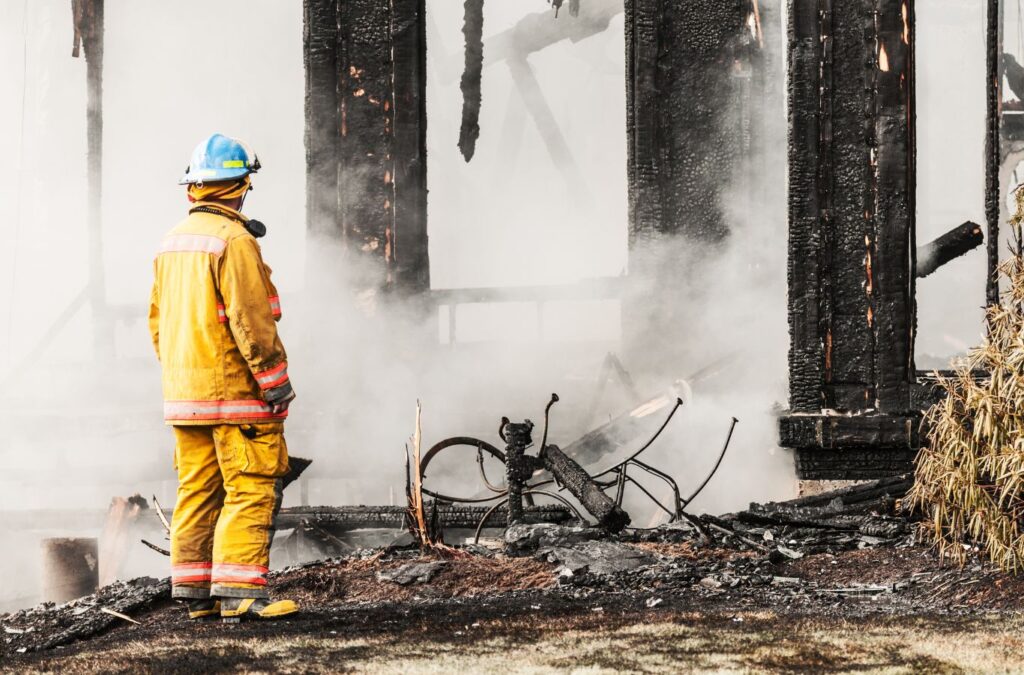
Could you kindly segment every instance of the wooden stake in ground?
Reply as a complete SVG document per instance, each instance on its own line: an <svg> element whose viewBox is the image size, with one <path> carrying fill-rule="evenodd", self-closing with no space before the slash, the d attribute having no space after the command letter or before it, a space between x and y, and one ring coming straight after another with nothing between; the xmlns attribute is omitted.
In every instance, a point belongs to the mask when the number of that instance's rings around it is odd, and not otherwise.
<svg viewBox="0 0 1024 675"><path fill-rule="evenodd" d="M416 409L415 430L411 439L412 449L411 462L407 452L407 490L410 516L413 530L412 534L418 539L422 547L428 547L432 545L427 528L422 492L421 456L421 441L422 437L421 418L422 408L420 403L417 399Z"/></svg>

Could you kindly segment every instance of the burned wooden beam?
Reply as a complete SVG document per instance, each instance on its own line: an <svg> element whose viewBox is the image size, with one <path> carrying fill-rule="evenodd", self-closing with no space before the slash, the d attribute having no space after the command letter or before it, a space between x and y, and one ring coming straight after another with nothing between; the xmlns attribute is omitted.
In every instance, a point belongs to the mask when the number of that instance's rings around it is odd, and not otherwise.
<svg viewBox="0 0 1024 675"><path fill-rule="evenodd" d="M789 507L826 507L838 504L842 510L860 509L867 509L877 502L884 500L894 501L903 497L913 484L913 476L908 474L867 482L814 495L797 498L783 503Z"/></svg>
<svg viewBox="0 0 1024 675"><path fill-rule="evenodd" d="M797 468L801 477L860 478L905 470L918 436L906 428L920 418L913 395L916 384L913 353L915 316L915 219L914 4L898 0L852 0L848 2L793 0L789 17L789 235L790 413L779 420L783 445L797 449ZM833 422L833 411L850 416L851 424ZM895 435L892 444L871 443L879 436ZM801 432L814 429L826 432L824 436Z"/></svg>
<svg viewBox="0 0 1024 675"><path fill-rule="evenodd" d="M460 84L460 89L463 95L463 103L462 118L458 146L466 162L471 160L475 152L476 142L480 134L479 119L481 103L481 94L483 59L483 0L464 0L464 19L463 32L465 40L464 58L465 64Z"/></svg>
<svg viewBox="0 0 1024 675"><path fill-rule="evenodd" d="M296 528L304 520L333 533L362 529L405 529L407 508L403 506L342 506L338 507L294 507L281 509L274 523L277 530ZM452 505L439 503L436 508L440 525L445 528L475 529L489 508L485 506ZM523 523L566 523L573 517L569 510L561 506L526 506L523 512ZM496 508L488 518L484 527L505 528L507 520L507 508ZM427 505L428 511L434 507Z"/></svg>
<svg viewBox="0 0 1024 675"><path fill-rule="evenodd" d="M341 238L341 220L338 213L339 129L338 72L337 50L338 34L336 0L304 0L303 48L305 75L305 115L306 185L306 222L309 233L318 237Z"/></svg>
<svg viewBox="0 0 1024 675"><path fill-rule="evenodd" d="M430 290L426 220L426 197L425 0L401 0L385 3L368 0L305 0L304 46L306 75L307 229L319 250L341 255L343 250L372 262L358 267L360 276L352 282L371 297L378 291L397 291L409 296ZM337 275L336 265L322 271L325 276ZM338 244L336 253L324 244Z"/></svg>
<svg viewBox="0 0 1024 675"><path fill-rule="evenodd" d="M739 64L748 62L749 32L745 26L753 11L749 1L697 0L670 3L663 0L629 0L625 3L626 19L628 174L630 198L630 244L662 233L679 234L696 243L716 243L728 236L726 203L739 163L744 161L743 146L749 130L735 128L723 122L739 106L752 104L743 100L735 79ZM631 260L630 269L643 269L645 260Z"/></svg>
<svg viewBox="0 0 1024 675"><path fill-rule="evenodd" d="M505 451L506 481L508 492L508 527L523 522L524 497L528 496L527 482L537 469L546 469L553 477L557 485L564 487L577 498L586 510L597 519L598 525L612 532L618 532L630 523L630 517L615 501L605 495L600 485L574 460L555 445L544 445L545 437L541 442L542 447L538 457L526 455L525 450L533 441L532 437L533 423L528 420L522 423L511 423L504 417L499 433L507 443ZM559 400L554 394L545 411L546 425L548 412L552 404Z"/></svg>
<svg viewBox="0 0 1024 675"><path fill-rule="evenodd" d="M427 220L427 127L426 90L427 84L426 0L398 0L391 4L391 32L394 91L393 140L392 144L395 230L391 241L395 271L393 288L406 297L428 293L430 287L430 275Z"/></svg>
<svg viewBox="0 0 1024 675"><path fill-rule="evenodd" d="M113 324L106 312L106 300L102 229L103 119L104 0L72 0L74 31L73 58L84 52L86 67L87 200L88 251L89 271L88 295L93 315L94 349L104 356L113 357Z"/></svg>
<svg viewBox="0 0 1024 675"><path fill-rule="evenodd" d="M589 474L555 445L546 445L541 456L545 468L556 478L557 482L575 496L587 511L597 519L597 525L614 533L620 531L630 523L630 517L615 501L608 497Z"/></svg>
<svg viewBox="0 0 1024 675"><path fill-rule="evenodd" d="M976 248L984 242L984 236L981 225L968 221L924 245L917 248L915 274L916 278L924 278L931 274L940 267Z"/></svg>
<svg viewBox="0 0 1024 675"><path fill-rule="evenodd" d="M986 19L986 123L985 150L985 209L987 229L987 265L986 304L990 306L999 304L999 242L1001 193L999 179L1001 156L1000 133L1002 90L1002 72L1000 66L1000 59L1002 52L1002 4L1000 0L988 0Z"/></svg>

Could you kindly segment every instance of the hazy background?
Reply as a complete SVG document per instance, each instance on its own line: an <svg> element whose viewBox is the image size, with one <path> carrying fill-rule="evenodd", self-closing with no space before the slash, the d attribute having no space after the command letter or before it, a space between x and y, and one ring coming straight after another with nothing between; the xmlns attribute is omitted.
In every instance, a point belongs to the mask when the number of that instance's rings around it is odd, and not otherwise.
<svg viewBox="0 0 1024 675"><path fill-rule="evenodd" d="M338 276L309 283L308 272L325 249L306 242L304 216L302 14L299 0L142 1L107 0L106 21L103 246L107 301L137 319L117 323L113 360L95 358L88 305L36 356L40 340L87 283L85 60L71 58L72 22L68 0L0 0L0 237L0 351L9 379L0 415L8 432L0 443L0 511L71 508L103 512L113 495L154 494L173 504L172 439L161 418L159 374L144 320L154 253L162 236L187 210L182 188L176 185L195 143L214 130L243 138L256 149L263 165L245 209L270 227L262 248L283 298L282 332L298 397L287 429L291 452L316 460L308 475L308 499L313 504L389 503L402 493L404 441L411 431L416 398L423 400L425 446L451 435L476 435L495 443L499 417L539 419L549 393L557 390L565 401L556 408L551 439L564 445L589 425L630 408L630 398L613 385L594 409L589 408L601 362L608 352L621 353L623 311L618 300L461 304L453 344L446 306L425 318L400 308L374 313L346 282L360 264L351 258L329 259ZM462 6L450 0L428 0L428 161L431 276L435 289L565 284L628 273L623 17L617 14L606 31L577 43L562 41L530 57L530 64L573 159L570 169L555 164L505 64L488 62L486 40L547 3L491 0L485 4L483 103L476 157L467 166L456 149L461 112ZM790 454L776 447L775 413L786 401L785 110L778 106L764 111L771 133L763 185L731 185L732 238L716 262L721 277L694 313L702 318L686 336L649 334L642 347L657 352L678 339L699 343L707 360L728 357L730 367L720 376L695 382L686 408L647 459L673 473L686 493L712 464L733 415L742 419L722 471L693 508L718 512L794 493ZM918 2L919 244L970 218L983 223L984 37L982 3ZM979 338L985 257L977 250L920 283L919 352L944 360ZM19 581L17 593L0 587L0 605L30 602L34 592L38 536L73 533L70 529L3 533L10 554L0 561L0 576ZM666 361L658 372L633 372L643 397L653 396L707 364ZM167 560L139 546L128 572L166 575ZM766 45L775 55L774 87L783 87L782 40ZM665 242L661 255L687 264L686 242ZM646 525L653 515L634 503L637 524ZM784 17L765 11L784 36ZM297 503L297 488L289 488L285 504Z"/></svg>

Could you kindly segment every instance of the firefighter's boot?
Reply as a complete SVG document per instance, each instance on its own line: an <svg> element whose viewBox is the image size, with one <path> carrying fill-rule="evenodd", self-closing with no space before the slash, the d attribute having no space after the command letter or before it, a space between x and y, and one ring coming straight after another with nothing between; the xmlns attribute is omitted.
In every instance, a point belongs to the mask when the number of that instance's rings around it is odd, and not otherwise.
<svg viewBox="0 0 1024 675"><path fill-rule="evenodd" d="M281 600L275 601L265 598L223 598L220 602L220 615L227 622L235 622L245 619L269 620L284 617L298 612L299 607L295 601L289 600Z"/></svg>
<svg viewBox="0 0 1024 675"><path fill-rule="evenodd" d="M221 601L213 598L192 600L188 602L187 606L190 620L207 618L219 615L221 611Z"/></svg>

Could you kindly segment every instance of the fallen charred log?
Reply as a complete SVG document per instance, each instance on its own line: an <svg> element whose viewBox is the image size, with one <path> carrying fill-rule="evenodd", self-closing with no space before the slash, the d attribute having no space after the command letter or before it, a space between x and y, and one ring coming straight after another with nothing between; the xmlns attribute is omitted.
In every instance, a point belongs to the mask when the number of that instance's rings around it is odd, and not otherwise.
<svg viewBox="0 0 1024 675"><path fill-rule="evenodd" d="M611 532L619 532L630 523L630 516L611 499L580 465L569 457L555 445L546 445L542 454L544 466L556 479L564 487L578 499L585 509L595 517L599 526Z"/></svg>
<svg viewBox="0 0 1024 675"><path fill-rule="evenodd" d="M276 528L280 530L298 527L305 521L332 533L343 532L360 529L405 529L407 508L403 506L351 506L321 507L295 507L281 509L275 522ZM480 506L437 504L436 509L440 525L444 528L475 529L489 508ZM523 518L526 523L565 523L573 518L571 512L563 506L524 506ZM507 508L498 508L493 510L484 523L484 527L504 528L507 520ZM428 503L425 508L429 511L434 507Z"/></svg>
<svg viewBox="0 0 1024 675"><path fill-rule="evenodd" d="M44 604L32 609L24 610L3 616L4 640L0 647L0 655L50 649L102 633L123 620L103 610L108 610L129 616L150 608L159 602L170 598L170 585L167 579L161 581L145 577L127 581L118 581L103 587L96 593L55 607L51 604Z"/></svg>
<svg viewBox="0 0 1024 675"><path fill-rule="evenodd" d="M898 511L897 500L905 495L913 481L908 475L866 483L821 494L778 503L752 504L746 510L721 516L701 515L698 519L719 545L767 552L776 557L798 558L808 553L845 550L867 546L892 545L908 541L912 532L912 523ZM652 530L632 533L630 537L639 540L696 540L699 534L685 523Z"/></svg>

